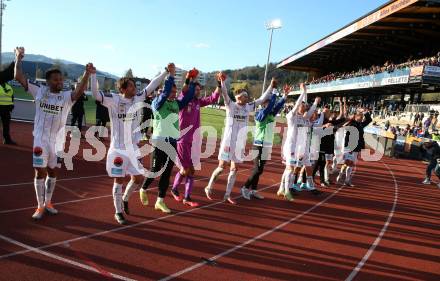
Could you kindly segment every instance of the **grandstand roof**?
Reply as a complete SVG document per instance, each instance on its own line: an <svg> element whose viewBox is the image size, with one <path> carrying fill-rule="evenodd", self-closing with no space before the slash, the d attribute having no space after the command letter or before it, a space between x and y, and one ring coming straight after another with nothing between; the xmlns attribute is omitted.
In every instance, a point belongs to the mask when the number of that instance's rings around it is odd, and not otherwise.
<svg viewBox="0 0 440 281"><path fill-rule="evenodd" d="M390 60L397 63L408 57L430 56L440 50L440 0L393 0L362 17L284 60L278 64L279 68L301 71L321 73L352 70L373 65L382 65L385 61Z"/></svg>

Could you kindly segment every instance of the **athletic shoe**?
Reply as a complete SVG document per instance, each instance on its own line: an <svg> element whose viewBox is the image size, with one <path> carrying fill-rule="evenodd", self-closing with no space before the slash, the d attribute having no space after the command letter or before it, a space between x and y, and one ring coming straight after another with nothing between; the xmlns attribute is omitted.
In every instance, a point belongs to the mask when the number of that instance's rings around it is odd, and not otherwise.
<svg viewBox="0 0 440 281"><path fill-rule="evenodd" d="M284 189L281 187L280 187L277 192L277 196L280 197L284 196Z"/></svg>
<svg viewBox="0 0 440 281"><path fill-rule="evenodd" d="M300 186L301 189L308 189L308 187L307 183L302 183Z"/></svg>
<svg viewBox="0 0 440 281"><path fill-rule="evenodd" d="M224 201L229 203L233 205L237 204L236 203L230 196L225 195L224 197Z"/></svg>
<svg viewBox="0 0 440 281"><path fill-rule="evenodd" d="M171 211L166 205L164 201L157 201L155 205L155 210L159 210L163 212L164 213L171 213Z"/></svg>
<svg viewBox="0 0 440 281"><path fill-rule="evenodd" d="M211 197L212 193L212 189L211 189L207 187L204 188L207 199L212 201L213 199Z"/></svg>
<svg viewBox="0 0 440 281"><path fill-rule="evenodd" d="M141 200L142 205L147 206L149 204L148 195L146 190L140 189L139 192L140 198L140 202Z"/></svg>
<svg viewBox="0 0 440 281"><path fill-rule="evenodd" d="M311 184L307 183L306 185L305 183L304 189L308 190L309 191L315 190L315 188L314 184Z"/></svg>
<svg viewBox="0 0 440 281"><path fill-rule="evenodd" d="M284 195L284 199L290 202L294 201L294 199L291 193L289 192L288 192Z"/></svg>
<svg viewBox="0 0 440 281"><path fill-rule="evenodd" d="M193 202L190 198L188 199L183 199L183 204L186 205L187 205L194 208L199 207L199 203L195 202Z"/></svg>
<svg viewBox="0 0 440 281"><path fill-rule="evenodd" d="M264 199L264 196L259 193L255 190L252 190L250 193L251 196L257 199L262 200Z"/></svg>
<svg viewBox="0 0 440 281"><path fill-rule="evenodd" d="M124 211L127 215L131 215L130 214L129 208L128 201L123 201L123 207Z"/></svg>
<svg viewBox="0 0 440 281"><path fill-rule="evenodd" d="M301 192L302 190L300 185L298 184L294 184L292 185L292 189L293 189L298 192Z"/></svg>
<svg viewBox="0 0 440 281"><path fill-rule="evenodd" d="M58 210L54 208L52 204L51 203L47 203L49 204L46 204L45 209L50 215L54 215L58 214Z"/></svg>
<svg viewBox="0 0 440 281"><path fill-rule="evenodd" d="M421 183L425 185L430 185L431 183L430 179L429 178L425 178L425 180Z"/></svg>
<svg viewBox="0 0 440 281"><path fill-rule="evenodd" d="M245 187L242 187L241 189L241 193L243 197L244 198L248 200L251 200L250 194L251 196L249 189Z"/></svg>
<svg viewBox="0 0 440 281"><path fill-rule="evenodd" d="M45 209L43 208L37 208L33 215L32 216L33 219L35 220L39 220L43 217Z"/></svg>
<svg viewBox="0 0 440 281"><path fill-rule="evenodd" d="M299 192L296 190L292 188L289 188L289 190L290 194L294 197L299 196Z"/></svg>
<svg viewBox="0 0 440 281"><path fill-rule="evenodd" d="M354 187L354 185L350 182L346 182L345 181L344 186L350 187Z"/></svg>
<svg viewBox="0 0 440 281"><path fill-rule="evenodd" d="M322 187L327 187L325 183L324 182L319 185Z"/></svg>
<svg viewBox="0 0 440 281"><path fill-rule="evenodd" d="M180 202L182 201L182 197L180 195L178 190L177 189L175 190L176 189L171 189L171 194L176 201Z"/></svg>
<svg viewBox="0 0 440 281"><path fill-rule="evenodd" d="M117 222L122 225L128 224L127 223L127 222L123 214L121 213L115 213L114 217Z"/></svg>

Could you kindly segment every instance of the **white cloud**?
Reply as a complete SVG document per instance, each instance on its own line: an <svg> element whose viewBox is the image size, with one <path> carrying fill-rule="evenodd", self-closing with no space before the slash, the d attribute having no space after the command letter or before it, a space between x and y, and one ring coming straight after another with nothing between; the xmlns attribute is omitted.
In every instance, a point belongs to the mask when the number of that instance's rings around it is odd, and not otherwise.
<svg viewBox="0 0 440 281"><path fill-rule="evenodd" d="M198 43L192 46L195 48L210 48L210 45L206 43Z"/></svg>

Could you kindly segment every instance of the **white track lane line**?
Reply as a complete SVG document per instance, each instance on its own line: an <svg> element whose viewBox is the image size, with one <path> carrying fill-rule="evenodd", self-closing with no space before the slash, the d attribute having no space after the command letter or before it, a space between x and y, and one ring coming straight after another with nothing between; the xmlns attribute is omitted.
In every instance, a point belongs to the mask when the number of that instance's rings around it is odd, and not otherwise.
<svg viewBox="0 0 440 281"><path fill-rule="evenodd" d="M103 174L101 175L88 176L80 177L75 177L69 178L57 179L57 182L69 181L94 178L104 177L108 177L108 175L107 174ZM0 184L0 188L14 187L18 186L29 185L33 185L34 183L34 181L30 182L26 182L9 184ZM209 158L207 158L207 160L201 163L209 162L207 163L218 163L218 160L212 160Z"/></svg>
<svg viewBox="0 0 440 281"><path fill-rule="evenodd" d="M160 221L177 216L180 216L185 214L194 212L198 210L205 209L216 206L220 204L225 204L224 201L220 201L213 203L196 208L161 217L144 221L139 222L134 224L123 226L108 230L94 233L62 241L34 248L37 249L44 249L62 245L82 240L104 235L110 233L112 233L127 229L133 228L139 226L149 224L158 221ZM3 259L30 252L30 250L21 250L23 251L18 251L0 256L0 259ZM279 182L261 189L261 191L271 188L279 184ZM241 195L234 198L235 200L242 197Z"/></svg>
<svg viewBox="0 0 440 281"><path fill-rule="evenodd" d="M7 242L18 246L26 249L30 252L32 252L43 255L52 259L69 264L70 265L96 273L102 275L101 271L100 270L96 268L76 261L72 260L41 250L20 242L8 237L4 236L0 234L0 239L1 239ZM129 281L136 280L116 274L109 272L105 272L108 273L112 278L120 280Z"/></svg>
<svg viewBox="0 0 440 281"><path fill-rule="evenodd" d="M337 194L340 190L344 188L344 186L341 186L335 191L330 195L310 208L287 221L286 221L267 231L227 250L219 254L199 263L193 265L175 273L168 276L159 280L160 281L166 281L171 280L180 276L184 274L188 273L205 265L210 261L214 261L229 254L238 250L254 242L267 236L280 229L297 220L311 212L329 200Z"/></svg>
<svg viewBox="0 0 440 281"><path fill-rule="evenodd" d="M76 203L86 201L111 197L113 196L111 193L110 195L106 195L93 197L81 199L71 200L57 203L53 203L54 206L63 205L72 203ZM34 206L30 206L32 207L26 207L14 209L12 209L0 211L0 214L10 213L22 211L27 210L33 210L37 207ZM248 169L243 169L238 171L237 174L253 169L254 168L246 168ZM203 181L201 180L209 179L209 177L205 177L198 179L194 180L194 182ZM154 190L158 188L156 187L152 188L147 189L149 190ZM219 175L221 176L225 175L228 173L223 173Z"/></svg>
<svg viewBox="0 0 440 281"><path fill-rule="evenodd" d="M108 177L108 175L107 174L103 174L101 175L89 176L81 177L65 178L61 179L57 179L57 182L68 181L86 179L104 177ZM33 185L34 183L34 181L30 182L26 182L9 184L0 184L0 188L4 188L18 186L29 185ZM205 162L211 163L216 162L216 163L219 161L215 161L208 158Z"/></svg>
<svg viewBox="0 0 440 281"><path fill-rule="evenodd" d="M101 175L89 176L81 177L65 178L61 179L57 179L57 182L70 181L74 180L87 179L103 177L108 177L108 175L107 174L103 174ZM13 187L18 186L29 185L33 185L34 183L34 181L30 182L26 182L10 184L1 184L0 187L1 188Z"/></svg>
<svg viewBox="0 0 440 281"><path fill-rule="evenodd" d="M393 172L388 165L384 162L381 163L384 164L384 165L388 170L393 179L394 183L394 198L393 205L389 213L387 220L379 234L367 252L362 259L353 270L349 276L344 280L348 281L352 281L360 271L376 248L380 242L385 233L386 232L391 220L394 215L398 200L399 190L397 181Z"/></svg>
<svg viewBox="0 0 440 281"><path fill-rule="evenodd" d="M187 273L203 266L209 261L213 261L225 256L250 244L280 229L306 215L329 200L337 194L340 190L344 188L344 186L341 186L334 192L330 195L307 210L302 213L279 225L267 231L236 246L225 251L202 262L193 265L173 274L159 280L160 281L172 280L173 279ZM352 178L356 174L358 165L356 165L352 174Z"/></svg>

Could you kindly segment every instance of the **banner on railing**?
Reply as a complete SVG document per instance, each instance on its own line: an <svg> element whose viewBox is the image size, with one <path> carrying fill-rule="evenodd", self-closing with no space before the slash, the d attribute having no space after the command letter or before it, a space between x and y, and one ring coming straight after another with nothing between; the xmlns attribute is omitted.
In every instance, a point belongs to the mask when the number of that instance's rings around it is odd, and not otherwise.
<svg viewBox="0 0 440 281"><path fill-rule="evenodd" d="M411 67L410 73L410 77L415 77L424 75L423 74L424 66L414 66L416 67Z"/></svg>
<svg viewBox="0 0 440 281"><path fill-rule="evenodd" d="M440 67L436 66L425 66L423 74L424 76L439 77L440 77Z"/></svg>
<svg viewBox="0 0 440 281"><path fill-rule="evenodd" d="M365 76L347 79L342 79L324 83L307 85L307 89L308 93L313 93L330 92L352 90L378 87L401 84L407 84L409 81L410 68L405 68L407 69L396 70L390 73L386 72ZM291 92L291 95L295 95L299 94L299 90Z"/></svg>

